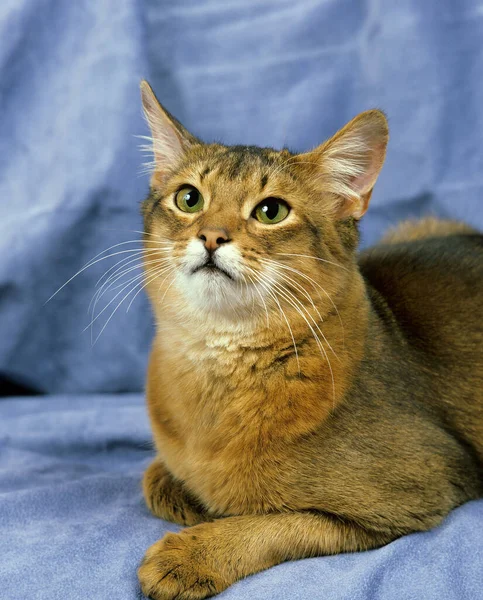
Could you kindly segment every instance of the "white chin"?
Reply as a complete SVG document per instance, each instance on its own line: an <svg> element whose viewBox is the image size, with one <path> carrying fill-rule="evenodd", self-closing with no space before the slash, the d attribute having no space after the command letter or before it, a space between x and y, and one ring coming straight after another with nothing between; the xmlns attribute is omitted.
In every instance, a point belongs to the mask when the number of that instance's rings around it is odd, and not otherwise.
<svg viewBox="0 0 483 600"><path fill-rule="evenodd" d="M179 272L176 277L176 285L188 302L191 307L211 313L216 312L227 315L242 311L247 308L252 308L253 301L252 292L247 292L247 288L244 283L231 279L220 271L204 269L191 274Z"/></svg>

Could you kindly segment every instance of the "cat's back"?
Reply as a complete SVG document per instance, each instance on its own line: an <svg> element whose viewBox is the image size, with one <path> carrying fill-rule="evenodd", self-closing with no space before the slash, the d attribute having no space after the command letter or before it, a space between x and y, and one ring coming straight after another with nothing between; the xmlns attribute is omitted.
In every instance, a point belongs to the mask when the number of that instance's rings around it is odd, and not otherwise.
<svg viewBox="0 0 483 600"><path fill-rule="evenodd" d="M416 231L406 227L360 255L359 263L375 312L386 330L393 330L392 338L403 342L394 342L392 355L401 367L401 373L417 370L420 374L417 385L419 389L411 393L409 378L403 386L414 397L418 397L427 378L434 392L424 401L444 411L454 427L465 435L479 450L479 454L483 457L483 235L457 223L453 232L447 223L442 222L440 229L434 232L434 226L426 238L421 224L415 224Z"/></svg>
<svg viewBox="0 0 483 600"><path fill-rule="evenodd" d="M398 319L402 319L404 325L421 334L420 328L428 328L436 332L453 331L455 326L463 326L466 336L481 336L483 331L482 315L483 305L483 234L455 222L453 231L447 222L441 221L439 230L435 228L433 220L425 234L424 221L415 223L412 227L405 225L387 237L379 244L361 253L359 260L360 269L367 283L382 297Z"/></svg>

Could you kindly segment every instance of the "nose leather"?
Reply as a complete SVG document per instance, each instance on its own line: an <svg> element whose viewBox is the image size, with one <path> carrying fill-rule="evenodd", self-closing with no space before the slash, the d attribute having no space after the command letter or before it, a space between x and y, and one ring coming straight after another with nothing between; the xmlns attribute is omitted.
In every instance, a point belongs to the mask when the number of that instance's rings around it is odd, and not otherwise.
<svg viewBox="0 0 483 600"><path fill-rule="evenodd" d="M205 227L198 232L198 237L204 244L207 250L211 253L213 252L223 244L230 241L228 233L225 229L219 228L211 228Z"/></svg>

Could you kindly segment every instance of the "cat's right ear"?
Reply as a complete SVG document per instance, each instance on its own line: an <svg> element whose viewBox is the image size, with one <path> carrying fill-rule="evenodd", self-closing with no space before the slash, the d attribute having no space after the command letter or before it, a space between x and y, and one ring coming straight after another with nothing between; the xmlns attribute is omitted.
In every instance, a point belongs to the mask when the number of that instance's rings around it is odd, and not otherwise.
<svg viewBox="0 0 483 600"><path fill-rule="evenodd" d="M167 174L175 168L191 145L200 142L187 131L158 101L148 81L142 80L140 85L143 110L146 119L151 131L152 141L152 150L154 157L154 164L153 179L161 182Z"/></svg>
<svg viewBox="0 0 483 600"><path fill-rule="evenodd" d="M335 215L339 218L353 217L359 220L367 210L372 191L384 162L388 137L388 125L384 113L376 109L362 112L325 143L310 152L299 155L301 164L320 190L332 193L333 201L330 205Z"/></svg>

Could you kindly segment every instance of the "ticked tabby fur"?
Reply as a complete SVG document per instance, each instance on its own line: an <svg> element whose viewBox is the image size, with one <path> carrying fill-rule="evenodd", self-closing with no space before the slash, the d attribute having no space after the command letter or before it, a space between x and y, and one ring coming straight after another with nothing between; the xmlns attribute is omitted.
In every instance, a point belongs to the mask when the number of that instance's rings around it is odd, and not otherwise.
<svg viewBox="0 0 483 600"><path fill-rule="evenodd" d="M145 500L155 516L189 526L178 533L169 533L149 548L138 572L143 592L156 599L199 599L218 593L239 579L286 560L376 548L403 535L437 526L452 509L483 494L483 237L466 225L429 219L400 226L373 248L357 255L358 221L364 214L385 156L388 132L385 116L375 109L361 114L325 143L304 155L264 148L202 143L160 106L147 82L142 82L142 101L152 135L154 158L150 195L144 203L146 283L157 325L147 379L147 398L157 455L143 478Z"/></svg>

